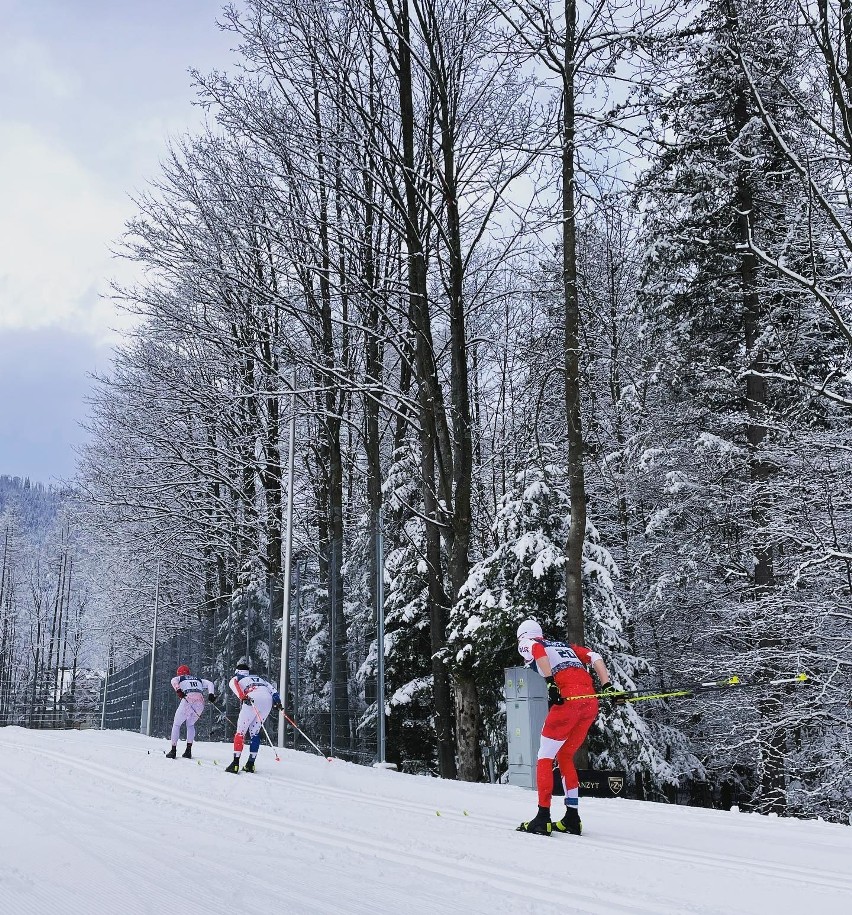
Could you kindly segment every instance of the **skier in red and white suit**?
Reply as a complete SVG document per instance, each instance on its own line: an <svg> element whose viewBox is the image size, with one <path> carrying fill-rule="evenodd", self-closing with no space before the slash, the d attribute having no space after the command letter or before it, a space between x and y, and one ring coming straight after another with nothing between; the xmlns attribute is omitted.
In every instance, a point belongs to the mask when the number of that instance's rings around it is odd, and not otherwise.
<svg viewBox="0 0 852 915"><path fill-rule="evenodd" d="M215 702L215 687L211 681L192 676L188 665L182 665L177 668L176 675L171 681L172 687L181 701L175 713L171 735L171 750L165 755L169 758L176 759L176 749L182 725L186 724L186 735L187 745L182 757L192 758L192 747L195 737L195 725L203 713L206 701Z"/></svg>
<svg viewBox="0 0 852 915"><path fill-rule="evenodd" d="M530 619L523 622L517 630L518 649L526 664L547 680L549 712L543 726L537 764L537 784L539 809L534 819L519 826L520 831L550 835L552 830L580 835L582 830L578 807L579 781L573 759L598 713L599 707L596 697L564 701L570 696L588 696L595 693L595 687L587 668L592 666L601 683L601 692L613 691L608 671L600 655L583 646L545 639L540 625L536 620ZM554 757L557 762L564 784L566 812L562 820L551 823L550 812L553 780L552 775Z"/></svg>
<svg viewBox="0 0 852 915"><path fill-rule="evenodd" d="M260 733L263 723L272 709L280 710L282 705L276 688L261 676L250 673L250 663L247 658L242 658L237 662L235 674L229 682L229 686L242 703L234 738L234 758L225 771L236 774L240 771L239 764L244 745L245 734L250 737L250 755L242 771L255 772L255 761L260 745Z"/></svg>

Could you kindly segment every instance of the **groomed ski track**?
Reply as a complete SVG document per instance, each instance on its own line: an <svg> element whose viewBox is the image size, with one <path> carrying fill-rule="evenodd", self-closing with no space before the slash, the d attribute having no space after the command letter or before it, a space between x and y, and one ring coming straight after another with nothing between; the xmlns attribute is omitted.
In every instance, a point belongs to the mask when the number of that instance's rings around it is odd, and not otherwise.
<svg viewBox="0 0 852 915"><path fill-rule="evenodd" d="M164 758L167 743L124 732L46 732L1 728L0 913L91 915L166 913L197 915L238 912L432 915L436 913L514 913L536 911L598 915L672 915L676 913L798 915L809 910L828 915L852 913L852 828L837 825L626 801L583 800L584 837L537 837L514 833L514 825L535 813L535 794L514 787L463 784L369 769L287 750L277 764L270 749L261 750L258 773L232 776L223 771L232 754L226 745L197 743L194 760Z"/></svg>

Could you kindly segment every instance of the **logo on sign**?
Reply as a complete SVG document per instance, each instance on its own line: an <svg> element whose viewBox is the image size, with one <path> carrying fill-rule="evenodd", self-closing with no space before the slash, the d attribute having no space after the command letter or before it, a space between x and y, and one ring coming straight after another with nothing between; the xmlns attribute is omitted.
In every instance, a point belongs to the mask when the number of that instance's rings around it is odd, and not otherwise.
<svg viewBox="0 0 852 915"><path fill-rule="evenodd" d="M620 793L623 788L624 779L620 777L608 777L608 783L610 788L614 795Z"/></svg>

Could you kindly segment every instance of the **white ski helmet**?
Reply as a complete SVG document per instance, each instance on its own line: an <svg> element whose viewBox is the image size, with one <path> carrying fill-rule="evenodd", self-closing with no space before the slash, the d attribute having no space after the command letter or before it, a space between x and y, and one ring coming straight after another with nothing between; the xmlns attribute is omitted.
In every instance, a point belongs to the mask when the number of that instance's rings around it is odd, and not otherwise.
<svg viewBox="0 0 852 915"><path fill-rule="evenodd" d="M525 638L539 639L543 638L543 632L539 623L534 619L527 619L520 624L517 630L517 639L519 641Z"/></svg>

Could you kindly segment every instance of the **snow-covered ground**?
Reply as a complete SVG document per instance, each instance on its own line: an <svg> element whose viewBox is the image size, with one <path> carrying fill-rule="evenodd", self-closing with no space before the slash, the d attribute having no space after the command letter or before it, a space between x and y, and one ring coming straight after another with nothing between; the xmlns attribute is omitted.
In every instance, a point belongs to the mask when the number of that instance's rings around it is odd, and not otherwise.
<svg viewBox="0 0 852 915"><path fill-rule="evenodd" d="M0 913L84 915L283 913L404 913L594 913L598 915L724 913L849 915L852 911L852 827L617 800L582 800L585 836L538 837L515 833L515 825L535 812L534 794L515 787L462 784L369 769L286 750L279 764L268 747L261 751L259 772L234 776L222 771L232 755L225 744L196 744L196 761L165 759L163 742L124 732L40 732L0 728L0 810Z"/></svg>

